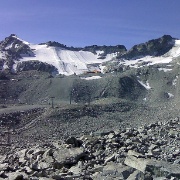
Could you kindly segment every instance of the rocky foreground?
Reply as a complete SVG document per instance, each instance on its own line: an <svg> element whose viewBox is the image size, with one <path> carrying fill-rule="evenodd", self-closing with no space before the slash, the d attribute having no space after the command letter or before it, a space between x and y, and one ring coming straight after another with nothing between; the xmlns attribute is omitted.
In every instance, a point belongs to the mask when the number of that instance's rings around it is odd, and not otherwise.
<svg viewBox="0 0 180 180"><path fill-rule="evenodd" d="M108 180L112 179L145 180L143 179L149 180L154 179L158 180L163 179L169 179L173 180L180 179L180 119L178 118L164 122L159 122L137 128L127 128L122 130L85 135L79 138L69 137L65 142L59 141L47 144L35 146L31 148L22 149L13 146L10 151L5 154L0 156L0 179L17 180L25 179L29 180L48 180L52 179L61 180L65 179L69 180L74 179L89 179L98 180L103 179Z"/></svg>

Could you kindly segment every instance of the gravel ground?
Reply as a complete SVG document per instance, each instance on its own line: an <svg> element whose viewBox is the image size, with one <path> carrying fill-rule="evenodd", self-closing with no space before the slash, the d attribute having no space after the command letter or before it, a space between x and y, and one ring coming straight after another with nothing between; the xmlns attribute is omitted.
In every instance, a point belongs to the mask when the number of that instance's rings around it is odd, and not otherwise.
<svg viewBox="0 0 180 180"><path fill-rule="evenodd" d="M28 126L24 126L20 131L16 130L11 136L11 142L21 147L31 146L33 144L39 144L49 142L56 140L63 140L68 137L71 136L79 137L84 134L90 134L92 133L97 134L104 131L118 130L123 128L130 127L137 127L145 125L143 124L148 124L159 121L164 122L170 119L180 116L180 111L177 106L167 105L156 107L149 107L141 105L130 103L131 104L126 103L118 104L114 103L117 105L110 104L106 108L88 113L84 114L81 112L84 106L80 105L72 105L70 108L69 106L52 109L48 107L46 108L44 113L32 120L33 123L29 122L30 123ZM109 107L116 107L116 110L111 110L113 109Z"/></svg>

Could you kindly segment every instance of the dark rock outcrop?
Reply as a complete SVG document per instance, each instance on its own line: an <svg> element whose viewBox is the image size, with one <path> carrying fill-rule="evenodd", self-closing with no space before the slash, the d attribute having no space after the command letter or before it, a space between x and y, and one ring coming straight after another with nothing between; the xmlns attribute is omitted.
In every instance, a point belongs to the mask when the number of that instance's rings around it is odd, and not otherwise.
<svg viewBox="0 0 180 180"><path fill-rule="evenodd" d="M38 61L22 61L24 62L19 62L17 65L16 71L19 72L24 71L35 70L39 71L48 72L52 74L57 74L58 72L57 68L56 68L52 65Z"/></svg>
<svg viewBox="0 0 180 180"><path fill-rule="evenodd" d="M15 60L19 60L22 56L34 56L34 54L32 50L30 48L27 43L19 39L15 34L12 34L4 40L0 42L0 52L1 50L4 54L3 64L5 63L10 70L11 70Z"/></svg>
<svg viewBox="0 0 180 180"><path fill-rule="evenodd" d="M6 56L12 59L17 60L20 58L21 58L22 55L31 56L33 55L33 53L29 46L21 40L18 38L17 37L15 34L12 34L8 37L4 39L6 40L1 41L0 44L0 50L3 51L7 52Z"/></svg>
<svg viewBox="0 0 180 180"><path fill-rule="evenodd" d="M146 56L159 56L163 55L169 51L173 46L176 40L169 35L165 35L160 38L151 40L145 43L143 43L133 46L128 52L123 55L121 55L117 58L130 59L135 59Z"/></svg>

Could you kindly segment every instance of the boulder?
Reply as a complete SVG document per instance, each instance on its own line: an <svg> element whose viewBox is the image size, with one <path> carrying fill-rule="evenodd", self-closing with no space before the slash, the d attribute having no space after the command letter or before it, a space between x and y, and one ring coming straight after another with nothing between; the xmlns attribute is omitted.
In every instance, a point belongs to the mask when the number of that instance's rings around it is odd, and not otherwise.
<svg viewBox="0 0 180 180"><path fill-rule="evenodd" d="M132 155L128 155L126 158L124 163L128 166L132 167L144 173L147 172L151 173L151 174L156 176L157 177L163 176L167 177L172 176L178 178L180 178L180 166L176 164L172 164L164 161L159 161L151 159L149 159L139 158Z"/></svg>
<svg viewBox="0 0 180 180"><path fill-rule="evenodd" d="M144 175L141 171L137 170L136 170L126 179L129 180L144 180Z"/></svg>
<svg viewBox="0 0 180 180"><path fill-rule="evenodd" d="M60 147L62 148L57 149L53 154L53 156L55 160L55 167L62 167L64 165L69 165L76 164L80 158L81 158L85 157L85 153L83 149L81 148L69 148L71 149Z"/></svg>
<svg viewBox="0 0 180 180"><path fill-rule="evenodd" d="M4 171L8 169L9 167L8 163L2 163L4 164L0 164L0 171Z"/></svg>
<svg viewBox="0 0 180 180"><path fill-rule="evenodd" d="M105 177L109 177L114 179L116 178L123 179L127 179L130 175L131 174L133 173L134 169L130 167L126 166L123 165L119 163L110 162L105 166L104 167L101 175L103 178L101 179L105 179Z"/></svg>
<svg viewBox="0 0 180 180"><path fill-rule="evenodd" d="M142 158L138 158L134 156L130 156L132 155L128 156L127 156L124 162L126 165L134 168L144 173L145 173L147 167L148 161L146 159Z"/></svg>
<svg viewBox="0 0 180 180"><path fill-rule="evenodd" d="M24 173L22 172L12 172L7 174L8 176L8 180L28 180L28 176Z"/></svg>

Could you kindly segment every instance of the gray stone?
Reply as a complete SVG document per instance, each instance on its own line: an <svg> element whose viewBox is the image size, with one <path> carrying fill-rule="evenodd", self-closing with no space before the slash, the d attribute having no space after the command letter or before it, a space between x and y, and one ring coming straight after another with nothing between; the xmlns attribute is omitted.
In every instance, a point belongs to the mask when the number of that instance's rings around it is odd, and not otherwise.
<svg viewBox="0 0 180 180"><path fill-rule="evenodd" d="M9 167L8 163L2 163L4 164L0 164L0 171L4 171L8 169Z"/></svg>
<svg viewBox="0 0 180 180"><path fill-rule="evenodd" d="M127 179L128 176L129 178L129 175L135 170L132 168L127 166L123 166L122 164L112 162L108 162L106 166L104 166L103 170L102 175L106 177L106 176L115 177L113 178L117 177Z"/></svg>
<svg viewBox="0 0 180 180"><path fill-rule="evenodd" d="M104 164L106 164L108 162L115 160L115 154L112 155L106 158Z"/></svg>
<svg viewBox="0 0 180 180"><path fill-rule="evenodd" d="M134 156L128 155L130 156L127 156L124 162L126 165L134 168L144 173L145 173L146 168L147 164L148 163L146 159L142 158L138 158Z"/></svg>
<svg viewBox="0 0 180 180"><path fill-rule="evenodd" d="M25 158L26 154L28 150L27 149L23 149L23 150L16 152L16 154L14 154L20 158Z"/></svg>
<svg viewBox="0 0 180 180"><path fill-rule="evenodd" d="M27 166L23 168L23 171L27 174L33 174L34 171L29 167Z"/></svg>
<svg viewBox="0 0 180 180"><path fill-rule="evenodd" d="M8 180L21 180L28 179L28 177L25 173L21 172L12 172L7 174L8 176Z"/></svg>
<svg viewBox="0 0 180 180"><path fill-rule="evenodd" d="M144 174L140 171L137 170L133 172L127 179L128 180L144 180Z"/></svg>
<svg viewBox="0 0 180 180"><path fill-rule="evenodd" d="M6 159L6 155L2 155L4 156L0 155L0 163L4 163L4 162Z"/></svg>
<svg viewBox="0 0 180 180"><path fill-rule="evenodd" d="M74 173L72 174L80 175L81 171L82 171L81 168L80 168L76 166L72 166L69 170L69 172Z"/></svg>
<svg viewBox="0 0 180 180"><path fill-rule="evenodd" d="M71 149L63 148L63 147L57 150L53 153L53 156L56 162L56 165L60 165L59 166L67 164L73 164L77 163L77 161L81 158L85 156L84 150L81 148L69 148Z"/></svg>
<svg viewBox="0 0 180 180"><path fill-rule="evenodd" d="M133 156L141 158L145 158L143 157L145 156L132 150L129 150L127 154L127 156Z"/></svg>
<svg viewBox="0 0 180 180"><path fill-rule="evenodd" d="M170 176L170 175L175 177L180 178L180 166L163 161L160 161L149 159L138 158L134 156L127 156L124 163L128 166L132 167L144 173L147 172L151 172L149 173L153 174L158 177L161 175L162 176Z"/></svg>

